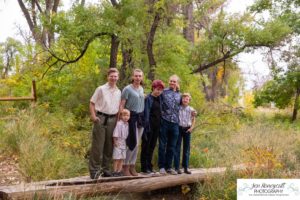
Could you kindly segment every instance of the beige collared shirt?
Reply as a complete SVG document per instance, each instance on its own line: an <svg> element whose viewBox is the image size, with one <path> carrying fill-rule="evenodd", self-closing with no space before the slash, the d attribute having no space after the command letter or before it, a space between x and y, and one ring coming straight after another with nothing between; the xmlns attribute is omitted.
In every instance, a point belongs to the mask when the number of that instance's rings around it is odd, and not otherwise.
<svg viewBox="0 0 300 200"><path fill-rule="evenodd" d="M105 84L100 86L95 90L95 91L93 95L89 101L95 104L95 110L110 115L117 114L119 110L119 107L121 99L121 91L116 87L110 87L108 83Z"/></svg>

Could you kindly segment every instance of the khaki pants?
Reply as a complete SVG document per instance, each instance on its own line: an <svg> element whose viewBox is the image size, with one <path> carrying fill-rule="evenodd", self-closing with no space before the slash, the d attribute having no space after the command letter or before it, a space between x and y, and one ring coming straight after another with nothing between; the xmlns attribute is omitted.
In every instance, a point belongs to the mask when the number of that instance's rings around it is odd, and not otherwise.
<svg viewBox="0 0 300 200"><path fill-rule="evenodd" d="M94 123L93 127L92 136L92 144L90 153L89 166L90 173L95 173L99 171L106 170L110 170L111 166L112 157L113 145L113 139L112 137L113 133L116 123L116 117L111 117L107 119L107 123L104 126L105 116L101 115L97 115L97 116L100 120L100 122Z"/></svg>

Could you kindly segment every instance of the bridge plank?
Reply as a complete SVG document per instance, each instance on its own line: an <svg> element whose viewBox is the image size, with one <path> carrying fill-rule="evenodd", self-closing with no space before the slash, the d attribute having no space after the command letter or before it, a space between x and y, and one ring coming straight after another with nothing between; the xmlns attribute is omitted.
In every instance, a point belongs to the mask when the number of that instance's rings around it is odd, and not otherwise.
<svg viewBox="0 0 300 200"><path fill-rule="evenodd" d="M192 174L170 175L160 175L152 176L140 175L136 177L125 177L100 178L97 180L92 180L88 177L78 177L69 179L45 181L11 186L0 187L0 199L31 199L35 197L43 198L48 197L56 199L60 199L67 196L78 197L94 196L98 195L116 193L134 193L145 192L160 189L171 187L179 185L195 183L203 181L209 176L226 173L226 168L212 168L208 169L192 169ZM237 171L246 169L244 166L235 166L230 170Z"/></svg>

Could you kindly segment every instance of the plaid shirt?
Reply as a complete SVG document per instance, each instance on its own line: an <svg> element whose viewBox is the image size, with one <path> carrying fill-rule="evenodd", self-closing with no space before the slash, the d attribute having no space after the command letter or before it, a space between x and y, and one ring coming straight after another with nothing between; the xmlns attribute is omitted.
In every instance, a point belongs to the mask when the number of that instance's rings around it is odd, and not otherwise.
<svg viewBox="0 0 300 200"><path fill-rule="evenodd" d="M192 124L192 112L195 110L190 106L182 106L181 104L179 112L179 125L182 127L190 127Z"/></svg>
<svg viewBox="0 0 300 200"><path fill-rule="evenodd" d="M168 88L164 90L162 94L162 118L166 120L167 121L174 123L179 123L179 111L181 99L181 96L179 92L177 91L173 91L172 89Z"/></svg>

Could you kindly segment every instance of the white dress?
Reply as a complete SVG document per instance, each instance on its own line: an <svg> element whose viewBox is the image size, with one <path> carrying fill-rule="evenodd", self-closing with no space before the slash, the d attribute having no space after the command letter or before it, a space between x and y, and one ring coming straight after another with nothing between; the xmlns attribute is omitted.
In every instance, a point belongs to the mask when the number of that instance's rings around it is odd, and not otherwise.
<svg viewBox="0 0 300 200"><path fill-rule="evenodd" d="M113 148L113 159L125 159L126 157L126 141L128 134L129 129L128 126L128 122L125 122L121 120L119 121L118 121L114 130L113 135L114 138L118 138L117 139L118 146Z"/></svg>

